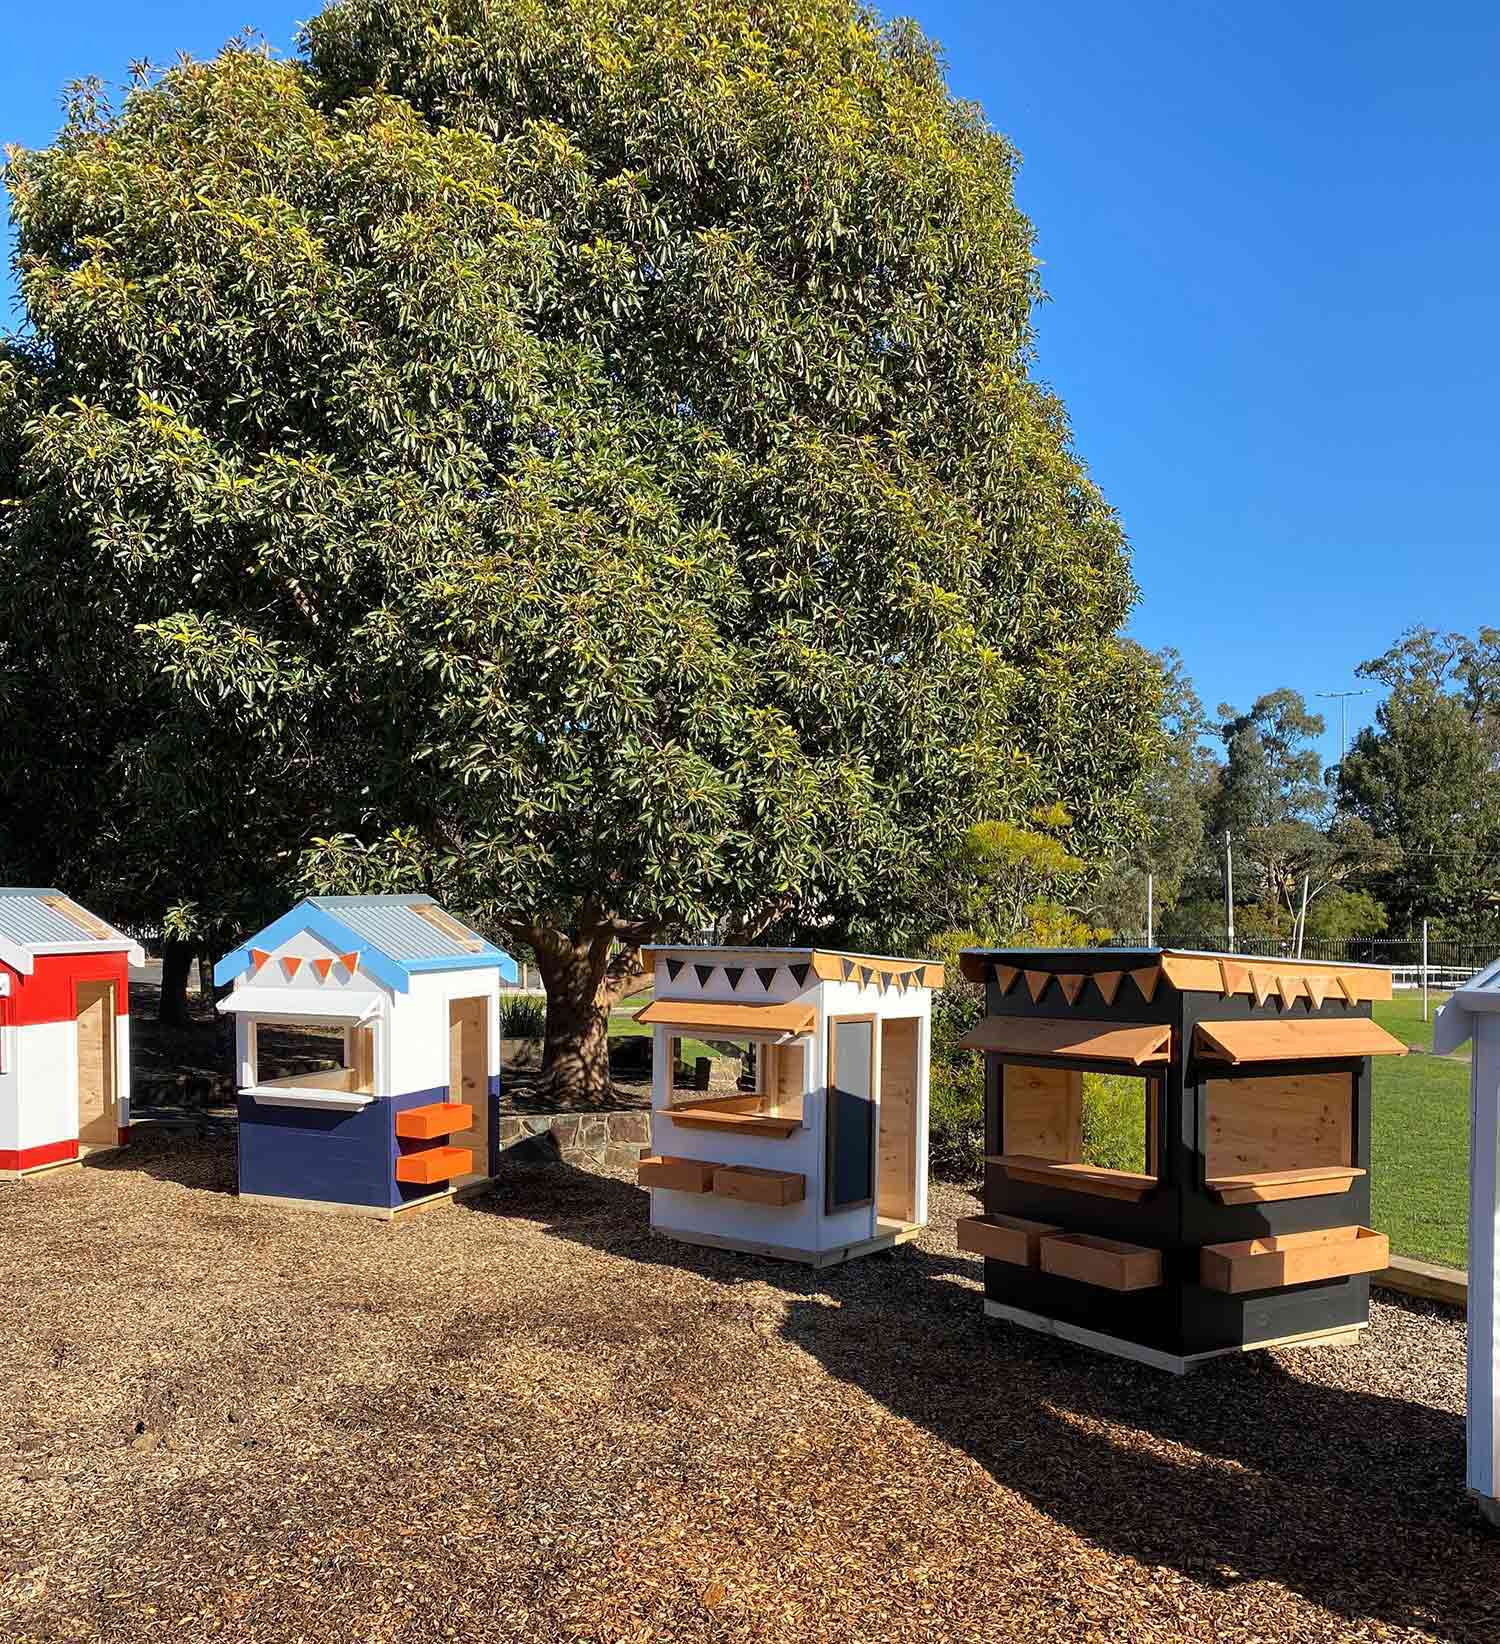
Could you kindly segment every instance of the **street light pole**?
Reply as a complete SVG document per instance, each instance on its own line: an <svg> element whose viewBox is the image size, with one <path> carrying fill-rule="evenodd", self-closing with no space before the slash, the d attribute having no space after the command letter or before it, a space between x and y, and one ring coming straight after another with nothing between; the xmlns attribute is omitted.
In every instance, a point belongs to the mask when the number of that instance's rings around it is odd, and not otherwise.
<svg viewBox="0 0 1500 1644"><path fill-rule="evenodd" d="M1347 753L1347 701L1349 697L1373 694L1373 687L1355 690L1320 692L1315 694L1321 698L1340 700L1340 769Z"/></svg>

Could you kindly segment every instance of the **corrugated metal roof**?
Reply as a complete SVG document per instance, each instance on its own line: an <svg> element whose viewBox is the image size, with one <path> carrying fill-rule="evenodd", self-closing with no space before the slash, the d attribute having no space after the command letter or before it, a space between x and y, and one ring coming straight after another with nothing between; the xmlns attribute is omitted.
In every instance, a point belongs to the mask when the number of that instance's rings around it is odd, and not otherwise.
<svg viewBox="0 0 1500 1644"><path fill-rule="evenodd" d="M309 899L396 962L405 964L424 959L458 957L475 953L472 943L485 941L478 933L462 927L469 934L469 943L442 930L416 911L417 907L439 907L430 896L387 896L315 897ZM491 951L490 944L484 942L484 951Z"/></svg>
<svg viewBox="0 0 1500 1644"><path fill-rule="evenodd" d="M109 937L102 937L58 908L48 905L46 898L66 899L63 892L49 888L0 888L0 937L21 948L70 944L86 947L102 942L124 943L129 939L112 928Z"/></svg>

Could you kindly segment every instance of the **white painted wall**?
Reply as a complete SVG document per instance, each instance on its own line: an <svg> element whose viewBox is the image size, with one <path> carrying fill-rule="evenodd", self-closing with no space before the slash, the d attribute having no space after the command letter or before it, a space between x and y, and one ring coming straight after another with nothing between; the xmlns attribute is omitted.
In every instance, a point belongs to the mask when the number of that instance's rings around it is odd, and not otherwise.
<svg viewBox="0 0 1500 1644"><path fill-rule="evenodd" d="M16 1147L23 1150L78 1137L79 1126L77 1056L77 1024L71 1020L28 1025L12 1028L14 1052L13 1064L20 1094L16 1127Z"/></svg>
<svg viewBox="0 0 1500 1644"><path fill-rule="evenodd" d="M17 1042L20 1029L8 1024L0 1026L0 1068L5 1069L0 1074L0 1151L15 1151L19 1149L19 1082L17 1072Z"/></svg>
<svg viewBox="0 0 1500 1644"><path fill-rule="evenodd" d="M500 1072L499 972L493 967L421 973L411 977L409 993L391 995L389 1094L397 1095L439 1087L447 1089L449 1078L449 1005L454 1000L483 997L487 1002L488 1039L487 1070L491 1078Z"/></svg>

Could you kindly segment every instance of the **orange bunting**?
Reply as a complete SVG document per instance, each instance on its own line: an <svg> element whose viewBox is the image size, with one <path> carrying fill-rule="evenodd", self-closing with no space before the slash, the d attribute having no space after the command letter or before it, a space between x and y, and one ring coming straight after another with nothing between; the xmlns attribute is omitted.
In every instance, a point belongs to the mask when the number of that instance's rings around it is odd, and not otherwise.
<svg viewBox="0 0 1500 1644"><path fill-rule="evenodd" d="M1026 970L1024 974L1027 987L1034 1002L1039 1002L1048 985L1052 980L1052 973Z"/></svg>
<svg viewBox="0 0 1500 1644"><path fill-rule="evenodd" d="M1104 1003L1112 1006L1125 976L1124 971L1096 972L1092 979Z"/></svg>
<svg viewBox="0 0 1500 1644"><path fill-rule="evenodd" d="M358 951L341 955L338 962L352 974L356 970L358 961Z"/></svg>
<svg viewBox="0 0 1500 1644"><path fill-rule="evenodd" d="M1145 967L1131 971L1130 973L1143 999L1149 1003L1153 1000L1162 974L1160 965Z"/></svg>
<svg viewBox="0 0 1500 1644"><path fill-rule="evenodd" d="M302 956L289 955L283 957L281 963L289 980L294 978L303 964Z"/></svg>
<svg viewBox="0 0 1500 1644"><path fill-rule="evenodd" d="M1075 1005L1087 980L1086 974L1059 974L1056 979L1059 987L1070 1005Z"/></svg>
<svg viewBox="0 0 1500 1644"><path fill-rule="evenodd" d="M268 951L253 948L250 950L253 968L257 970L264 966L271 956Z"/></svg>
<svg viewBox="0 0 1500 1644"><path fill-rule="evenodd" d="M310 961L320 980L326 981L334 963L331 958L315 958Z"/></svg>

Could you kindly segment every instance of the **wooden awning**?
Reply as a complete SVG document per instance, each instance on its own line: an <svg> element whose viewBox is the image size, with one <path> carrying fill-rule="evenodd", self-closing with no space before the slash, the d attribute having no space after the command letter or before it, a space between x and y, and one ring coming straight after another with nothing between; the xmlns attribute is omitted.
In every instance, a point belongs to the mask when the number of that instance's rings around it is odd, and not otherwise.
<svg viewBox="0 0 1500 1644"><path fill-rule="evenodd" d="M1320 1018L1289 1016L1280 1019L1226 1022L1200 1022L1195 1030L1194 1049L1198 1058L1234 1064L1304 1060L1360 1058L1373 1055L1406 1055L1408 1046L1367 1017Z"/></svg>
<svg viewBox="0 0 1500 1644"><path fill-rule="evenodd" d="M1023 1057L1057 1057L1142 1065L1168 1061L1171 1031L1168 1025L1123 1025L1087 1019L1051 1019L991 1016L984 1018L960 1041L961 1047L996 1054Z"/></svg>
<svg viewBox="0 0 1500 1644"><path fill-rule="evenodd" d="M748 1032L801 1035L812 1033L816 1019L815 1008L803 1003L724 1003L656 998L635 1013L635 1020L646 1024L678 1027L698 1033L717 1031L727 1036Z"/></svg>

